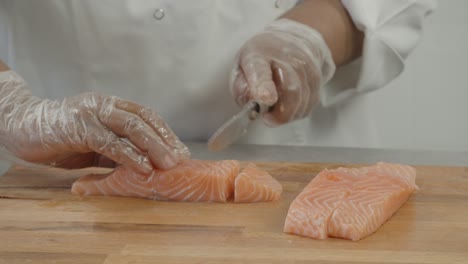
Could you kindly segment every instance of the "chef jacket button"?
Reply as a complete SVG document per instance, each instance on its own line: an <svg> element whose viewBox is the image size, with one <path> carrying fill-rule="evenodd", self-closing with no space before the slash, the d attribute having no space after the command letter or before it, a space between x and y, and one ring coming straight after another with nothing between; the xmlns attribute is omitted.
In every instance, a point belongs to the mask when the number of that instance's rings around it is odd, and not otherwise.
<svg viewBox="0 0 468 264"><path fill-rule="evenodd" d="M153 14L154 19L158 20L162 20L164 18L165 14L165 13L164 9L160 8L159 8L155 10Z"/></svg>

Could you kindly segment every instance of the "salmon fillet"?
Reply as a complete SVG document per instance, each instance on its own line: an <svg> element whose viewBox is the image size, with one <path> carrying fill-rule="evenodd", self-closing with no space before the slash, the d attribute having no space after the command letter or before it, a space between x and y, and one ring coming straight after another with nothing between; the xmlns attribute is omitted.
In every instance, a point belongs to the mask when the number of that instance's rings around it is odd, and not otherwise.
<svg viewBox="0 0 468 264"><path fill-rule="evenodd" d="M240 165L238 161L232 160L215 161L187 160L169 170L154 170L150 177L145 177L122 166L117 168L111 173L103 175L92 174L81 177L72 185L72 193L77 195L98 196L115 196L132 197L161 200L196 202L225 202L234 198L234 190L236 178L239 175L248 180L241 180L245 184L238 188L245 188L241 197L244 202L270 201L273 192L277 193L277 187L274 183L269 185L276 187L276 190L266 191L260 195L251 195L252 198L243 197L261 190L258 189L248 188L255 185L254 183L247 184L248 181L254 181L258 178L265 177L266 172L250 169L255 165L251 164L247 165L248 170L240 173ZM279 185L279 182L270 176L272 181ZM252 174L260 174L258 177Z"/></svg>
<svg viewBox="0 0 468 264"><path fill-rule="evenodd" d="M282 192L282 188L281 184L277 181L270 175L266 172L259 169L254 164L250 164L235 178L235 187L234 202L250 202L273 201L279 200L280 196Z"/></svg>
<svg viewBox="0 0 468 264"><path fill-rule="evenodd" d="M340 168L332 170L324 170L317 175L296 198L290 206L284 226L284 232L319 239L324 239L328 237L336 237L357 241L373 233L383 224L402 206L417 187L415 183L416 171L410 166L380 162L373 166L360 168Z"/></svg>

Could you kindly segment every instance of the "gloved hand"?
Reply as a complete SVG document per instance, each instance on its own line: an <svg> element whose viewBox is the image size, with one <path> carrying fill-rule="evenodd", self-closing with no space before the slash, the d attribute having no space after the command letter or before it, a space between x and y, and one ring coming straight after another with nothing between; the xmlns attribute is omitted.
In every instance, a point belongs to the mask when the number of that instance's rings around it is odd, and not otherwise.
<svg viewBox="0 0 468 264"><path fill-rule="evenodd" d="M59 101L43 100L31 95L24 80L12 71L0 72L0 143L15 155L27 161L69 168L77 168L102 165L110 160L143 173L149 173L154 167L167 169L175 165L181 160L189 158L190 154L189 150L177 137L156 112L132 102L122 100L116 97L102 95L95 93L86 93Z"/></svg>
<svg viewBox="0 0 468 264"><path fill-rule="evenodd" d="M230 89L237 103L242 106L250 100L255 100L268 106L273 106L270 112L264 115L264 119L267 125L274 126L284 124L288 122L306 117L319 102L319 91L324 84L330 80L334 73L335 67L330 50L319 32L303 24L287 19L281 19L272 23L262 32L248 40L241 49L238 55L236 66L233 70L230 81Z"/></svg>

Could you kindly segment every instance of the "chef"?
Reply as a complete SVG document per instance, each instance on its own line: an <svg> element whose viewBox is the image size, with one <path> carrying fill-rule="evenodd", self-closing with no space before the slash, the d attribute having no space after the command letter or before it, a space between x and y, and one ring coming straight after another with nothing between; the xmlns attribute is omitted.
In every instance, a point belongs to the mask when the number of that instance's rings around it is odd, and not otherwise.
<svg viewBox="0 0 468 264"><path fill-rule="evenodd" d="M372 109L367 109L365 93L381 88L399 76L404 68L406 59L419 42L424 19L435 7L435 0L260 0L170 0L79 0L48 0L38 1L16 0L0 0L0 143L5 150L27 161L69 168L122 164L143 173L155 168L168 169L191 155L182 141L206 141L215 130L244 104L254 100L269 109L239 142L257 144L341 146L367 145L379 139L373 132Z"/></svg>

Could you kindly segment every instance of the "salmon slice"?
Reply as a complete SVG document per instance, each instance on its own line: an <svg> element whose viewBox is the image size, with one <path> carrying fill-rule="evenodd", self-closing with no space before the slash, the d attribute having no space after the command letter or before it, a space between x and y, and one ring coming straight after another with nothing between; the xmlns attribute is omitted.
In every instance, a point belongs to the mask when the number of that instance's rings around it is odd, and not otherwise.
<svg viewBox="0 0 468 264"><path fill-rule="evenodd" d="M249 163L246 167L236 178L234 183L235 188L234 201L238 203L252 202L273 201L279 200L282 192L282 187L280 183L270 175L266 172L259 169L253 163Z"/></svg>
<svg viewBox="0 0 468 264"><path fill-rule="evenodd" d="M393 164L378 163L376 166L365 169L362 180L356 182L353 186L353 192L335 209L329 223L329 236L348 239L355 241L359 240L373 233L391 217L408 199L413 192L418 188L415 183L416 173L413 167L408 166Z"/></svg>
<svg viewBox="0 0 468 264"><path fill-rule="evenodd" d="M239 175L240 163L234 160L214 161L188 160L169 170L154 170L150 177L145 177L124 167L119 167L109 174L102 175L92 174L81 177L72 185L72 193L79 195L102 196L118 196L163 200L197 202L207 201L214 202L224 202L234 199L235 187L239 202L256 202L277 200L281 194L282 189L280 184L272 177L252 164L248 164L246 168Z"/></svg>
<svg viewBox="0 0 468 264"><path fill-rule="evenodd" d="M318 239L324 239L328 237L328 221L334 209L350 192L353 179L343 172L331 170L324 170L315 177L296 198L290 206L284 227L284 232L311 237Z"/></svg>
<svg viewBox="0 0 468 264"><path fill-rule="evenodd" d="M201 201L224 202L231 198L234 190L234 185L235 177L239 174L240 166L238 161L231 160L215 162L210 162L198 160L191 160L185 162L174 169L167 171L161 171L157 172L153 183L153 187L158 196L156 199L161 200L165 199L179 201Z"/></svg>
<svg viewBox="0 0 468 264"><path fill-rule="evenodd" d="M373 233L393 215L407 200L417 187L415 183L416 172L412 167L404 165L384 163L378 163L373 166L354 169L339 168L334 170L325 170L318 174L290 205L283 232L320 239L324 239L328 237L336 237L357 241Z"/></svg>
<svg viewBox="0 0 468 264"><path fill-rule="evenodd" d="M232 197L234 190L234 185L235 177L239 174L240 166L238 161L230 160L212 162L197 160L187 160L178 165L174 168L166 171L160 170L154 170L150 177L144 178L140 175L131 171L124 167L120 167L106 175L87 175L77 180L72 187L72 193L80 195L105 196L114 196L133 197L160 200L185 201L195 202L202 201L225 202Z"/></svg>

